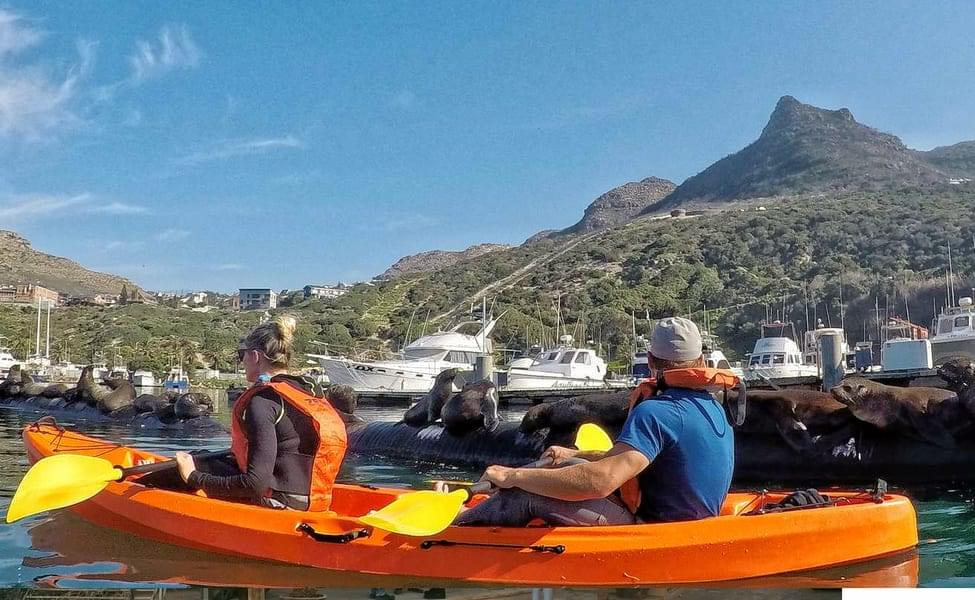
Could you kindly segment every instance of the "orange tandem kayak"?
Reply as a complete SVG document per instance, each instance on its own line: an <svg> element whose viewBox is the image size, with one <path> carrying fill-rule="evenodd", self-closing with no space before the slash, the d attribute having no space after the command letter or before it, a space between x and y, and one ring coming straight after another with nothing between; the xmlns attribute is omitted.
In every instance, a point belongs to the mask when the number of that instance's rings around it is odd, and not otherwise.
<svg viewBox="0 0 975 600"><path fill-rule="evenodd" d="M909 500L900 495L829 491L832 504L815 508L759 513L759 509L783 499L784 493L730 493L720 517L686 522L579 528L575 527L452 527L427 539L393 534L363 525L357 517L386 505L407 491L337 484L331 512L317 513L279 510L220 501L201 496L144 487L135 479L108 485L101 493L71 509L97 524L161 542L218 553L331 570L430 580L540 586L620 586L718 582L823 568L874 559L915 548L918 540L915 512ZM100 456L122 467L164 457L73 432L51 424L31 424L22 435L31 463L57 452Z"/></svg>

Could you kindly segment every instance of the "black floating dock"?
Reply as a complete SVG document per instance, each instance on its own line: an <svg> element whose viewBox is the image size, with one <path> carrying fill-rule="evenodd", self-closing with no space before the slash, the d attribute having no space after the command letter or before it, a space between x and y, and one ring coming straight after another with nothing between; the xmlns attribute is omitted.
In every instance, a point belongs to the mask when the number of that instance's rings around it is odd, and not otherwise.
<svg viewBox="0 0 975 600"><path fill-rule="evenodd" d="M499 390L499 399L502 404L535 404L547 401L553 401L564 398L629 389L629 383L621 382L603 387L565 388L546 390L516 391ZM359 392L358 396L360 400L372 401L381 404L402 404L414 401L422 397L425 393L420 393L408 391L372 391L368 392Z"/></svg>

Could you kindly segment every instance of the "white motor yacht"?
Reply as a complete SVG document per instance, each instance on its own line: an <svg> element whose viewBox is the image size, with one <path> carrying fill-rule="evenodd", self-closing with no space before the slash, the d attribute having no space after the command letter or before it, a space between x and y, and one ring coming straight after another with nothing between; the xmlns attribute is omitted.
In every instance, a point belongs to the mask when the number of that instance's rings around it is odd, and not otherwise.
<svg viewBox="0 0 975 600"><path fill-rule="evenodd" d="M804 364L801 351L795 340L794 324L777 322L761 325L762 336L756 342L744 372L745 379L771 381L810 377L815 377L819 374L817 365ZM791 331L791 338L787 330Z"/></svg>
<svg viewBox="0 0 975 600"><path fill-rule="evenodd" d="M332 385L346 385L361 393L408 392L423 394L431 389L438 374L446 369L457 368L471 371L478 356L492 353L493 349L490 335L502 315L485 323L467 322L459 324L450 331L442 331L421 337L406 346L400 358L395 360L365 361L319 354L307 355L318 360ZM473 335L463 332L474 327L480 328Z"/></svg>
<svg viewBox="0 0 975 600"><path fill-rule="evenodd" d="M958 306L945 309L936 319L932 326L933 335L930 339L934 366L940 365L954 358L962 358L975 359L975 308L971 297L964 297L959 300Z"/></svg>
<svg viewBox="0 0 975 600"><path fill-rule="evenodd" d="M522 391L606 387L605 379L607 372L606 363L591 349L577 348L572 345L572 336L564 335L560 337L560 346L537 357L528 364L509 365L507 370L499 373L499 387L504 391Z"/></svg>

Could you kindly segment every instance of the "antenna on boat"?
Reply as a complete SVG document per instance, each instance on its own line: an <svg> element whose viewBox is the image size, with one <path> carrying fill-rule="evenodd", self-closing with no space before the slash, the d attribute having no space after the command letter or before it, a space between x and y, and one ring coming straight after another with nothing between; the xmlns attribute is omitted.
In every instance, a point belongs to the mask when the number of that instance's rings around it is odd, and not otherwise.
<svg viewBox="0 0 975 600"><path fill-rule="evenodd" d="M803 294L805 315L806 327L807 332L810 328L809 314L808 297L808 283L804 281L803 284Z"/></svg>
<svg viewBox="0 0 975 600"><path fill-rule="evenodd" d="M840 295L840 307L841 329L845 330L845 317L844 306L843 289L842 276L840 279L840 285L839 289Z"/></svg>
<svg viewBox="0 0 975 600"><path fill-rule="evenodd" d="M953 278L952 258L951 253L951 246L949 240L947 244L948 252L948 276L949 282L950 302L950 306L954 307L956 304L954 291Z"/></svg>
<svg viewBox="0 0 975 600"><path fill-rule="evenodd" d="M416 313L416 306L411 315L406 335L403 346L404 347L410 343L410 336L412 328L413 321Z"/></svg>

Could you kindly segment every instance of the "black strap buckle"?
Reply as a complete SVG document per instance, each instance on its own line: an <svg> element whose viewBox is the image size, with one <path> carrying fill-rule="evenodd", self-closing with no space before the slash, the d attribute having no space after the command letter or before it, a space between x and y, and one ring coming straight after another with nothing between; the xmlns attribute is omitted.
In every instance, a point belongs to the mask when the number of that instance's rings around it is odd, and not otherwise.
<svg viewBox="0 0 975 600"><path fill-rule="evenodd" d="M367 529L358 529L338 534L326 534L318 532L310 525L306 523L300 523L296 529L308 535L316 541L321 542L342 544L351 542L357 539L371 536L371 530Z"/></svg>

